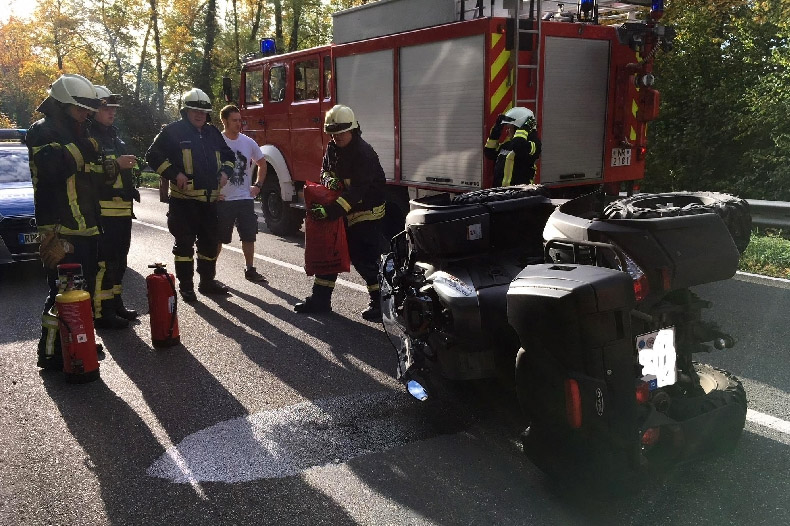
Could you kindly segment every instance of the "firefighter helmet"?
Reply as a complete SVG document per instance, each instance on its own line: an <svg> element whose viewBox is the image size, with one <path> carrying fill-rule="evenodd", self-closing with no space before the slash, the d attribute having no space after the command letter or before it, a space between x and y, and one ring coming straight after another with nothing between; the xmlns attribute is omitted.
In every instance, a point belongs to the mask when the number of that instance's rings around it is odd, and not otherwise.
<svg viewBox="0 0 790 526"><path fill-rule="evenodd" d="M198 88L193 88L183 94L183 107L186 109L191 109L208 113L212 111L211 101L207 94L202 90Z"/></svg>
<svg viewBox="0 0 790 526"><path fill-rule="evenodd" d="M510 124L518 128L524 128L528 130L535 129L537 123L533 112L527 108L521 107L513 107L505 115L504 124Z"/></svg>
<svg viewBox="0 0 790 526"><path fill-rule="evenodd" d="M358 128L358 123L351 108L347 106L338 104L328 110L325 117L324 132L330 134L334 134L352 130Z"/></svg>
<svg viewBox="0 0 790 526"><path fill-rule="evenodd" d="M48 94L53 99L65 104L69 104L95 111L100 106L101 102L97 95L94 85L87 79L81 75L73 74L64 74L51 84Z"/></svg>
<svg viewBox="0 0 790 526"><path fill-rule="evenodd" d="M97 95L101 101L103 106L112 107L120 107L120 95L111 93L107 87L100 85L95 85Z"/></svg>

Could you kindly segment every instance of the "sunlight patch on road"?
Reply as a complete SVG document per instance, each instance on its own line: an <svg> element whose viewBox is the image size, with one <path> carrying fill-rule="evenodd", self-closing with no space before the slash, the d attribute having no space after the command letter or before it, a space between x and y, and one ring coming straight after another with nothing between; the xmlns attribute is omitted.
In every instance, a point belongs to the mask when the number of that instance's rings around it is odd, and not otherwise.
<svg viewBox="0 0 790 526"><path fill-rule="evenodd" d="M305 275L304 267L299 266L255 253L254 256L255 258L273 265L279 266ZM358 291L367 293L367 286L355 283L342 279L337 279L336 284L342 286ZM169 232L168 228L134 219L133 222L138 224L165 232ZM228 250L243 254L241 249L227 245L225 245L222 250Z"/></svg>
<svg viewBox="0 0 790 526"><path fill-rule="evenodd" d="M234 483L298 475L310 467L342 463L357 457L386 450L421 438L414 423L400 414L407 405L409 395L396 391L385 391L373 393L361 393L333 398L302 402L297 404L224 421L187 436L176 446L172 446L147 469L148 476L166 479L174 483L215 482Z"/></svg>

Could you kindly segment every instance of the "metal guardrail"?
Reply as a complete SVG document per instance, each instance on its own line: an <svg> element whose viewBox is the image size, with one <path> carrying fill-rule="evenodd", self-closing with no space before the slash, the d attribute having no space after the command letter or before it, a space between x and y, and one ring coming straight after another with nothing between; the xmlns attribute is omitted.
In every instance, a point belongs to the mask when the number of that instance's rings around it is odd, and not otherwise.
<svg viewBox="0 0 790 526"><path fill-rule="evenodd" d="M783 230L785 234L790 234L790 202L769 201L761 200L746 200L749 203L753 226L763 228L773 228Z"/></svg>

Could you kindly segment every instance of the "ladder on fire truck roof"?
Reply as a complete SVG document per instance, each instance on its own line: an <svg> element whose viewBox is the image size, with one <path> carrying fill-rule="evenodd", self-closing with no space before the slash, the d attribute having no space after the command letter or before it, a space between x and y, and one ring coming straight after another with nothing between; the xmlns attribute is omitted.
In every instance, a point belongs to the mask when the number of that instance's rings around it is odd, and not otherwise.
<svg viewBox="0 0 790 526"><path fill-rule="evenodd" d="M633 17L638 10L651 5L651 0L612 1L611 0L589 1L576 0L576 13L562 10L567 3L561 0L502 0L503 7L509 7L514 23L513 27L518 28L513 34L513 50L511 54L513 93L513 106L528 106L537 114L537 105L540 93L541 55L541 27L543 19L556 19L560 21L570 21L596 23L622 20ZM519 70L531 70L530 81L535 83L535 98L519 98L518 91ZM534 39L533 43L530 64L519 64L520 35L527 35ZM557 11L543 14L543 3L557 4ZM521 20L531 21L525 29L521 28ZM528 2L527 14L522 14Z"/></svg>

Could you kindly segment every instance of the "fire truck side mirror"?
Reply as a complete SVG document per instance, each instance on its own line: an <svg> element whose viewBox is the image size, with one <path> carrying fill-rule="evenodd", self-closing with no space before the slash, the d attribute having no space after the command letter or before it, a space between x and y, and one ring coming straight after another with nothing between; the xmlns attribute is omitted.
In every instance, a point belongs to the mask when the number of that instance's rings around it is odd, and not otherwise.
<svg viewBox="0 0 790 526"><path fill-rule="evenodd" d="M234 101L233 90L232 85L232 81L230 77L222 77L222 91L224 98L225 102L229 103Z"/></svg>

